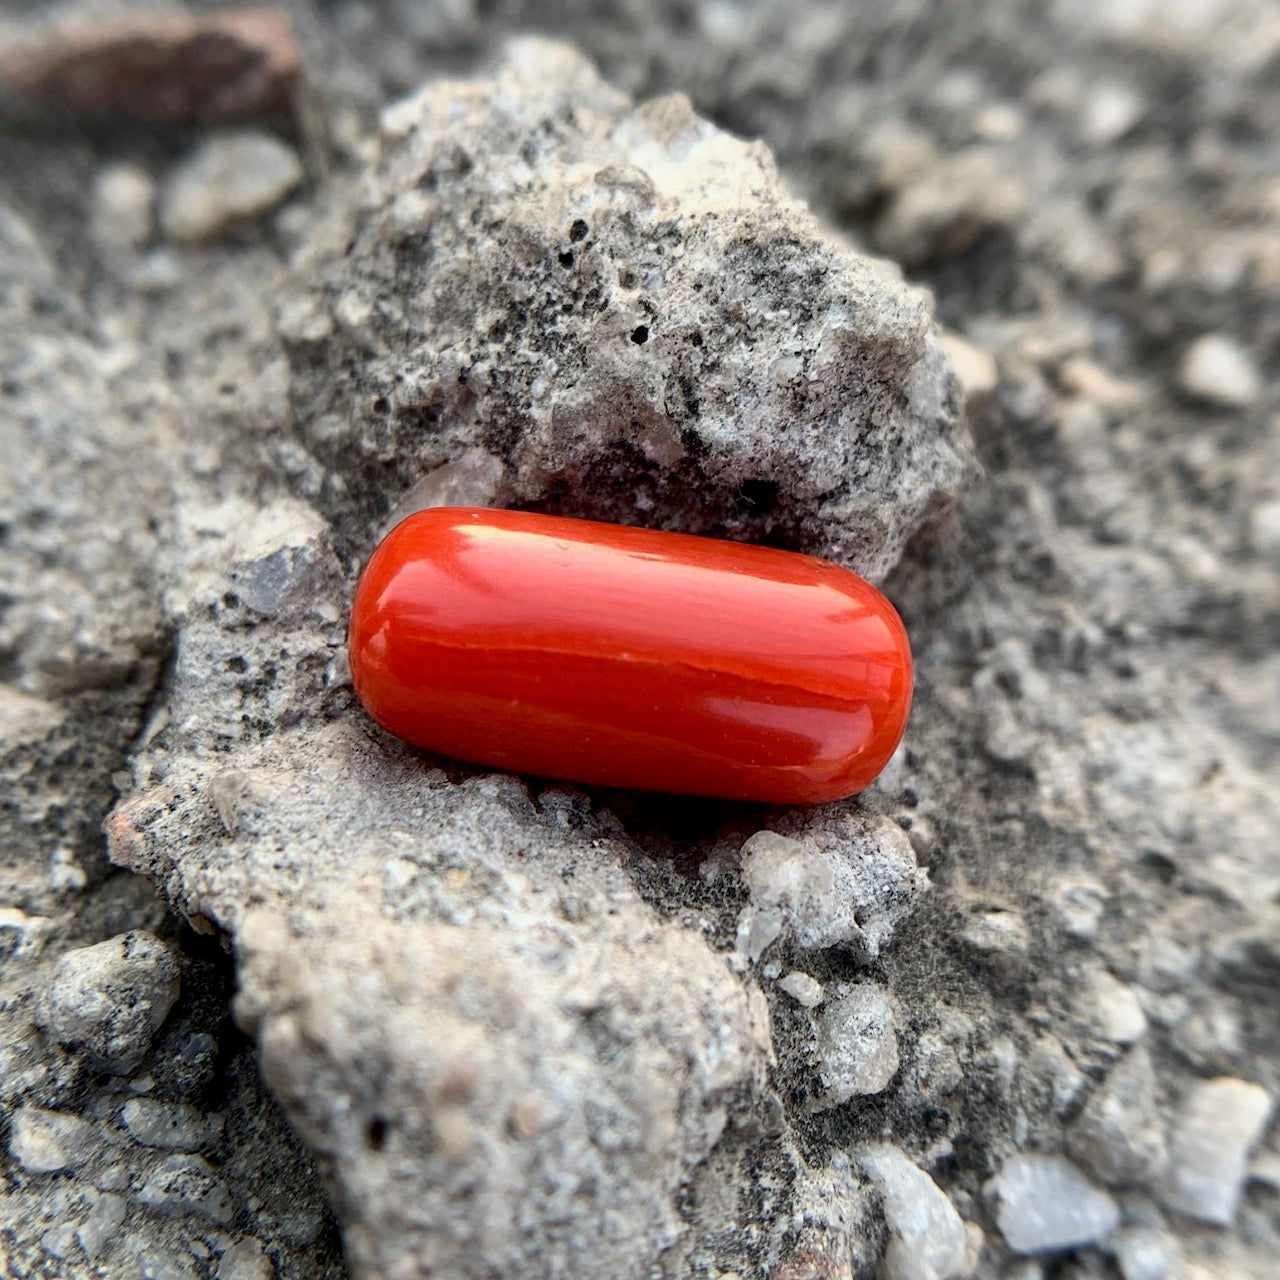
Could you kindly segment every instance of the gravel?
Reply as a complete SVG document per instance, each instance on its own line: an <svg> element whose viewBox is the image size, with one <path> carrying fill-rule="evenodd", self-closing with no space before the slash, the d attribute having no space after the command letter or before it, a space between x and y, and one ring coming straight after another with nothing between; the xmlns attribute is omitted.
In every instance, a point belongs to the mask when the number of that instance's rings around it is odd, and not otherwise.
<svg viewBox="0 0 1280 1280"><path fill-rule="evenodd" d="M930 1177L893 1146L881 1145L862 1149L857 1155L858 1163L882 1195L890 1241L881 1263L885 1280L954 1280L971 1272L967 1228L951 1202Z"/></svg>
<svg viewBox="0 0 1280 1280"><path fill-rule="evenodd" d="M1231 1226L1237 1214L1252 1151L1263 1134L1273 1105L1266 1091L1255 1084L1232 1078L1220 1078L1201 1082L1192 1089L1173 1125L1168 1167L1162 1194L1166 1206L1191 1218L1221 1226Z"/></svg>
<svg viewBox="0 0 1280 1280"><path fill-rule="evenodd" d="M838 1106L857 1096L881 1093L899 1070L900 1059L891 998L883 988L871 983L860 983L847 992L826 1003L819 1022L817 1055L820 1081L823 1089L822 1106Z"/></svg>
<svg viewBox="0 0 1280 1280"><path fill-rule="evenodd" d="M273 209L301 183L304 173L300 157L288 144L265 132L242 130L215 136L204 143L168 175L160 195L159 218L161 231L169 240L184 244L207 242L230 233L240 225Z"/></svg>
<svg viewBox="0 0 1280 1280"><path fill-rule="evenodd" d="M1018 1254L1055 1253L1102 1241L1119 1225L1120 1211L1110 1195L1094 1186L1071 1162L1057 1156L1022 1154L1008 1158L986 1191L995 1208L996 1222L1007 1244Z"/></svg>
<svg viewBox="0 0 1280 1280"><path fill-rule="evenodd" d="M1150 1054L1143 1045L1133 1048L1110 1072L1090 1098L1069 1131L1070 1148L1077 1159L1104 1183L1120 1185L1144 1185L1163 1170L1167 1149L1156 1095L1157 1081Z"/></svg>
<svg viewBox="0 0 1280 1280"><path fill-rule="evenodd" d="M96 1067L127 1076L137 1067L178 996L180 970L169 947L149 932L131 932L89 947L68 951L60 958L40 1012L40 1024L62 1046L85 1054Z"/></svg>

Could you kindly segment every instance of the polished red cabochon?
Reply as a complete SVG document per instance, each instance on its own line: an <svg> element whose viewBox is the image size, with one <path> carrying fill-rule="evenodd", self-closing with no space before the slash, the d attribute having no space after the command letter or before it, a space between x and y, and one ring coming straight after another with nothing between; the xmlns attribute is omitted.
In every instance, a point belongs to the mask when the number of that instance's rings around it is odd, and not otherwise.
<svg viewBox="0 0 1280 1280"><path fill-rule="evenodd" d="M356 692L371 715L390 732L429 751L496 768L584 783L782 803L811 803L843 797L864 788L882 770L900 741L910 707L913 671L906 633L893 607L877 589L844 568L804 555L735 542L523 512L469 508L434 508L410 516L377 547L358 585L350 626L350 661Z"/></svg>

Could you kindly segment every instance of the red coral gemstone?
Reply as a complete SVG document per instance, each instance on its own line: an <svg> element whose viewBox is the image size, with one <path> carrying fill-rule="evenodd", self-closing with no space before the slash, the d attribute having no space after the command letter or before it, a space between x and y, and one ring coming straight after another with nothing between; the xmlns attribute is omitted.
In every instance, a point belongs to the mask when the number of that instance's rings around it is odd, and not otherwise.
<svg viewBox="0 0 1280 1280"><path fill-rule="evenodd" d="M813 803L844 797L868 785L885 766L902 736L912 697L912 664L906 633L894 608L874 587L844 568L805 555L707 538L507 510L436 507L401 522L378 547L357 586L348 642L355 689L368 712L388 731L429 751L496 768L592 784L780 803Z"/></svg>

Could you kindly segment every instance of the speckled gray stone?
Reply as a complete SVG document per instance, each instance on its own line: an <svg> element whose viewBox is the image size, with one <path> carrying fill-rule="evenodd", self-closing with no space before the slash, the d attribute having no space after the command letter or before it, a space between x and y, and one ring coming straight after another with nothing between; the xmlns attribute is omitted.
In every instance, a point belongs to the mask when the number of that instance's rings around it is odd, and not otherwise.
<svg viewBox="0 0 1280 1280"><path fill-rule="evenodd" d="M892 1003L884 989L874 983L864 982L824 1005L819 1021L818 1040L819 1077L822 1088L822 1106L828 1107L842 1104L857 1096L883 1092L898 1070L899 1056Z"/></svg>
<svg viewBox="0 0 1280 1280"><path fill-rule="evenodd" d="M41 1026L61 1045L87 1055L100 1068L127 1075L137 1067L177 997L179 989L178 963L168 946L149 933L131 932L95 945L70 951L61 957L40 1012Z"/></svg>

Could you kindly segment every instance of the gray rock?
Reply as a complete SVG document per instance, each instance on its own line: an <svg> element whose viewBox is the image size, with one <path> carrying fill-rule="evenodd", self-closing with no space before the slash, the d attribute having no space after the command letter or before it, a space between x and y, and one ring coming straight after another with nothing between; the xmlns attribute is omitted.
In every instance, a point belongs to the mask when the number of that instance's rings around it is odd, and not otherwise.
<svg viewBox="0 0 1280 1280"><path fill-rule="evenodd" d="M200 1156L179 1155L166 1158L149 1177L136 1196L137 1203L165 1217L195 1215L223 1227L232 1220L233 1206L228 1191L211 1166Z"/></svg>
<svg viewBox="0 0 1280 1280"><path fill-rule="evenodd" d="M1261 379L1252 357L1237 341L1227 335L1214 333L1200 337L1185 351L1179 373L1182 387L1188 394L1212 403L1231 408L1245 408L1257 400L1261 391Z"/></svg>
<svg viewBox="0 0 1280 1280"><path fill-rule="evenodd" d="M194 1106L145 1098L137 1098L126 1102L121 1111L121 1122L135 1141L145 1146L190 1152L201 1150L216 1138L221 1127L217 1117L209 1117Z"/></svg>
<svg viewBox="0 0 1280 1280"><path fill-rule="evenodd" d="M78 1167L91 1159L98 1140L96 1128L76 1115L24 1105L12 1117L8 1152L23 1168L32 1173L50 1173Z"/></svg>
<svg viewBox="0 0 1280 1280"><path fill-rule="evenodd" d="M1139 1045L1115 1066L1089 1100L1068 1134L1071 1153L1103 1182L1116 1185L1145 1184L1160 1172L1166 1155L1166 1144L1158 1110L1155 1075L1149 1052Z"/></svg>
<svg viewBox="0 0 1280 1280"><path fill-rule="evenodd" d="M104 1192L96 1198L89 1212L76 1229L76 1239L88 1258L93 1261L108 1250L121 1235L127 1212L127 1201L123 1196Z"/></svg>
<svg viewBox="0 0 1280 1280"><path fill-rule="evenodd" d="M1250 544L1256 553L1275 562L1280 562L1280 499L1258 504L1250 513L1249 526Z"/></svg>
<svg viewBox="0 0 1280 1280"><path fill-rule="evenodd" d="M300 184L304 175L300 158L290 146L271 134L253 130L240 130L215 135L206 141L168 176L161 193L159 215L161 229L168 239L182 243L197 243L212 240L234 229L239 224L270 211Z"/></svg>
<svg viewBox="0 0 1280 1280"><path fill-rule="evenodd" d="M862 959L874 959L914 907L919 894L927 887L927 874L917 867L914 851L902 829L890 819L836 809L824 812L820 820L794 819L781 825L801 838L765 830L753 834L742 846L742 874L752 902L740 927L750 958L755 961L775 938L782 937L803 951L844 946Z"/></svg>
<svg viewBox="0 0 1280 1280"><path fill-rule="evenodd" d="M1021 1154L1009 1157L987 1187L988 1197L993 1201L997 1225L1009 1247L1019 1254L1059 1252L1098 1242L1108 1236L1120 1223L1119 1209L1111 1196L1091 1184L1076 1167L1060 1156Z"/></svg>
<svg viewBox="0 0 1280 1280"><path fill-rule="evenodd" d="M1228 1227L1235 1219L1247 1174L1249 1157L1264 1131L1273 1103L1261 1086L1233 1078L1220 1078L1196 1083L1171 1127L1172 1139L1162 1197L1168 1207L1193 1219Z"/></svg>
<svg viewBox="0 0 1280 1280"><path fill-rule="evenodd" d="M879 1093L886 1088L898 1070L899 1056L892 1003L884 989L874 983L859 983L839 998L827 1001L820 1019L817 1048L820 1079L823 1091L821 1105L828 1107L839 1105L856 1096Z"/></svg>
<svg viewBox="0 0 1280 1280"><path fill-rule="evenodd" d="M410 1251L438 1259L460 1275L568 1275L589 1238L593 1257L613 1275L642 1275L650 1252L680 1238L676 1196L713 1149L722 1146L730 1179L763 1089L770 1044L767 1011L696 931L661 922L636 896L619 870L627 845L597 825L592 860L580 859L582 829L544 821L519 783L482 777L458 788L411 756L385 753L356 726L338 726L321 742L310 731L268 768L246 771L218 810L189 773L194 810L169 809L143 794L112 823L115 852L167 879L178 905L208 914L234 933L240 969L239 1018L257 1036L265 1075L311 1146L325 1154L347 1214L347 1247L359 1265L377 1274ZM309 889L299 900L294 876L305 865ZM571 912L561 906L570 878L575 896Z"/></svg>
<svg viewBox="0 0 1280 1280"><path fill-rule="evenodd" d="M306 253L324 283L317 305L335 315L329 334L294 344L295 404L305 443L338 477L360 475L375 459L391 468L385 511L433 470L479 448L503 462L503 479L491 489L500 504L554 502L560 512L674 527L759 537L751 493L768 488L769 529L878 578L894 563L911 531L952 503L971 467L954 381L923 296L904 286L896 269L839 247L784 189L765 147L740 142L700 119L681 95L634 107L565 47L528 40L515 43L494 82L432 85L385 112L377 157L349 251ZM364 544L372 531L332 484L328 496L343 531ZM359 379L338 385L319 371L351 363Z"/></svg>
<svg viewBox="0 0 1280 1280"><path fill-rule="evenodd" d="M61 1046L85 1054L95 1065L117 1074L129 1074L138 1066L177 998L180 983L177 961L168 946L147 932L131 932L91 946L70 951L61 956L40 1011L40 1024Z"/></svg>
<svg viewBox="0 0 1280 1280"><path fill-rule="evenodd" d="M857 1154L858 1163L880 1192L890 1239L880 1266L886 1280L948 1280L968 1274L968 1239L965 1225L949 1199L927 1174L896 1148L885 1144L862 1148Z"/></svg>
<svg viewBox="0 0 1280 1280"><path fill-rule="evenodd" d="M821 1004L824 997L823 985L811 976L799 971L791 971L778 979L777 987L805 1008L814 1008Z"/></svg>
<svg viewBox="0 0 1280 1280"><path fill-rule="evenodd" d="M1081 979L1078 1009L1094 1035L1119 1045L1129 1045L1139 1039L1146 1030L1147 1020L1133 987L1122 982L1107 970L1090 968Z"/></svg>
<svg viewBox="0 0 1280 1280"><path fill-rule="evenodd" d="M216 1273L217 1280L272 1280L275 1275L274 1265L260 1242L254 1239L246 1238L231 1245L221 1256Z"/></svg>
<svg viewBox="0 0 1280 1280"><path fill-rule="evenodd" d="M1123 1280L1167 1280L1178 1254L1177 1243L1168 1231L1153 1227L1125 1227L1110 1236L1107 1247L1113 1254Z"/></svg>
<svg viewBox="0 0 1280 1280"><path fill-rule="evenodd" d="M138 249L146 244L152 233L156 195L155 183L149 174L139 166L127 163L106 165L98 174L94 190L94 229L96 238L105 246Z"/></svg>

